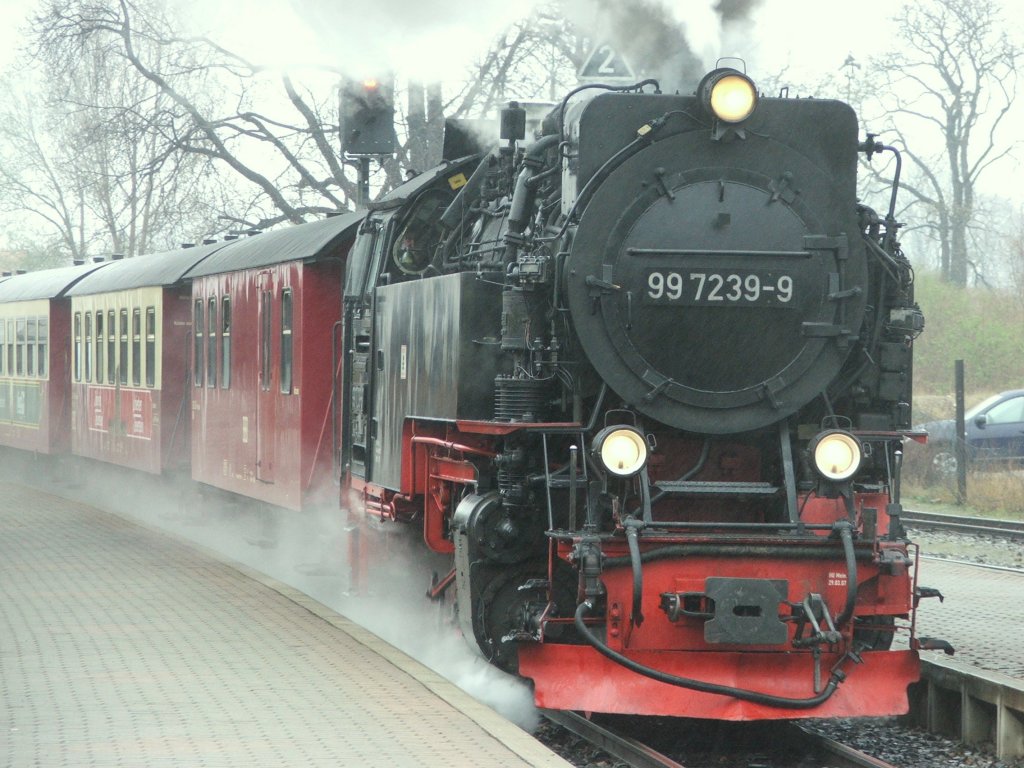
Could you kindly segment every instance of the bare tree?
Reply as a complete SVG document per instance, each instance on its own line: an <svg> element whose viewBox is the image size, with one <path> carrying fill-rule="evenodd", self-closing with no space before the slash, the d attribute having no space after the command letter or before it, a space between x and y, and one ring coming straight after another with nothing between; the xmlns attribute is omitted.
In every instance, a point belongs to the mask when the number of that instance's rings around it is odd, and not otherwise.
<svg viewBox="0 0 1024 768"><path fill-rule="evenodd" d="M327 87L316 90L299 83L287 74L275 73L227 50L208 38L183 36L160 7L142 0L50 0L34 22L40 51L51 61L77 61L91 48L100 48L119 58L122 67L148 82L167 104L159 114L139 112L131 102L113 108L120 115L148 121L148 130L165 145L167 158L194 155L228 169L243 180L248 189L240 196L254 203L242 213L224 212L228 226L236 228L267 227L282 221L301 222L305 217L345 209L354 191L337 150L336 99ZM331 84L337 83L339 73L325 72ZM213 94L225 94L218 102Z"/></svg>
<svg viewBox="0 0 1024 768"><path fill-rule="evenodd" d="M344 73L326 66L292 73L269 69L229 50L208 37L184 35L157 0L48 0L35 21L38 56L51 66L96 55L145 84L146 98L124 93L109 99L81 96L74 106L93 118L101 111L104 126L128 122L140 131L132 146L148 148L145 167L173 173L191 165L185 158L198 158L225 178L234 178L234 196L220 210L223 229L263 228L349 208L358 193L354 171L341 152L337 126ZM555 5L541 7L503 33L472 68L464 82L444 89L438 84L404 83L397 92L400 144L393 157L382 159L375 184L378 194L402 182L407 169L421 170L440 160L444 117L478 117L490 114L510 98L533 99L562 92L574 82L574 75L587 49ZM131 154L118 156L129 164L117 178L132 207L145 201L146 190L128 184ZM113 176L85 182L104 201L112 188ZM105 220L114 221L115 205L107 203ZM139 225L149 230L152 219L142 218Z"/></svg>
<svg viewBox="0 0 1024 768"><path fill-rule="evenodd" d="M87 224L86 181L77 171L78 164L59 139L60 116L53 114L7 79L1 86L3 110L0 114L0 177L3 193L0 197L0 209L10 213L30 214L60 242L62 251L70 258L85 258L96 237Z"/></svg>
<svg viewBox="0 0 1024 768"><path fill-rule="evenodd" d="M1011 206L1008 202L1000 212L1007 231L1001 242L1001 252L1011 292L1020 307L1024 310L1024 208L1019 203Z"/></svg>
<svg viewBox="0 0 1024 768"><path fill-rule="evenodd" d="M205 158L176 154L153 126L168 123L168 98L131 70L96 38L80 47L72 60L40 45L32 63L2 84L5 97L0 108L0 209L37 220L35 242L49 253L57 241L65 260L89 258L90 254L115 252L130 255L165 249L187 235L211 230L195 223L209 218L203 202L210 189Z"/></svg>
<svg viewBox="0 0 1024 768"><path fill-rule="evenodd" d="M869 118L873 110L886 142L898 147L908 162L902 186L917 203L928 210L927 227L939 244L941 273L946 281L966 286L969 274L982 274L981 254L971 253L969 231L977 216L977 186L984 173L1013 149L999 134L1016 96L1016 65L1022 51L1008 38L995 0L927 0L906 5L893 22L904 47L869 63L864 70L874 98L866 104Z"/></svg>

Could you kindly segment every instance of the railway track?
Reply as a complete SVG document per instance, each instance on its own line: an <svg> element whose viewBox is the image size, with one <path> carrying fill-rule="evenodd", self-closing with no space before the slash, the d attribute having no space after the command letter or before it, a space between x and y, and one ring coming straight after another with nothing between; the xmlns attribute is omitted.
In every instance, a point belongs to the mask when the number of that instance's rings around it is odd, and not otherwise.
<svg viewBox="0 0 1024 768"><path fill-rule="evenodd" d="M590 744L627 763L632 768L686 768L684 765L630 737L617 733L594 722L574 712L553 710L541 710L544 717L580 737Z"/></svg>
<svg viewBox="0 0 1024 768"><path fill-rule="evenodd" d="M827 758L826 765L830 768L897 768L893 764L866 754L822 734L816 732L796 723L786 723L787 728L793 732L792 736L794 740L802 741Z"/></svg>
<svg viewBox="0 0 1024 768"><path fill-rule="evenodd" d="M770 743L762 742L774 755L767 759L760 748L748 753L743 747L712 758L716 765L739 766L746 768L784 768L789 765L811 768L818 766L830 768L897 768L893 764L875 758L796 723L780 723L767 726L771 731ZM691 766L708 765L707 755L693 762L683 755L669 756L635 738L619 732L616 728L602 725L573 712L543 710L543 716L633 768L687 768ZM796 755L794 763L787 762L783 754ZM763 727L767 724L750 724L751 728ZM693 726L680 725L680 729Z"/></svg>
<svg viewBox="0 0 1024 768"><path fill-rule="evenodd" d="M980 535L990 535L1009 539L1024 540L1024 523L1018 521L972 517L956 515L905 510L902 515L902 520L907 526L924 530L941 530Z"/></svg>

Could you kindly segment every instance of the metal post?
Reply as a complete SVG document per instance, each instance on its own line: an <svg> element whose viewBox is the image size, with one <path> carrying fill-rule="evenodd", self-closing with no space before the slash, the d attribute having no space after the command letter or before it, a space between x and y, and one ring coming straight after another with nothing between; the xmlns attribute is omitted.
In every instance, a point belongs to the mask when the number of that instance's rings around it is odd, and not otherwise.
<svg viewBox="0 0 1024 768"><path fill-rule="evenodd" d="M358 207L362 209L367 208L370 200L369 185L369 177L370 161L369 157L364 155L358 158Z"/></svg>
<svg viewBox="0 0 1024 768"><path fill-rule="evenodd" d="M966 481L968 456L966 448L965 401L964 395L965 383L965 377L964 360L955 360L955 427L954 454L956 458L957 476L956 504L963 505L967 502L967 490Z"/></svg>

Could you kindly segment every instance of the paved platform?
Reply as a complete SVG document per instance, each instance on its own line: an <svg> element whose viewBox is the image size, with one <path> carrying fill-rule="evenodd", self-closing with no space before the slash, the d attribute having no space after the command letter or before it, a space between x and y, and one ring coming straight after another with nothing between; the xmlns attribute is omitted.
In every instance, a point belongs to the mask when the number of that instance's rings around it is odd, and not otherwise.
<svg viewBox="0 0 1024 768"><path fill-rule="evenodd" d="M923 558L920 564L919 579L920 585L939 589L945 599L941 604L937 598L922 600L918 613L918 635L944 638L954 646L956 654L951 658L957 662L1008 675L1017 679L1024 678L1024 574L1014 571L980 567L938 559ZM922 652L925 657L939 652Z"/></svg>
<svg viewBox="0 0 1024 768"><path fill-rule="evenodd" d="M525 733L436 674L333 611L289 587L116 516L12 483L0 483L0 765L7 766L380 766L552 766L569 765Z"/></svg>

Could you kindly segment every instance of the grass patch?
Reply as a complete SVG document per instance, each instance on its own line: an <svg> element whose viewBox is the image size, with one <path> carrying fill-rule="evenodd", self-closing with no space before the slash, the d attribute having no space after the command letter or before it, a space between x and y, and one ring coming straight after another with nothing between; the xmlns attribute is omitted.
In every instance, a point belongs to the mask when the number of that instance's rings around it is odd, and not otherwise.
<svg viewBox="0 0 1024 768"><path fill-rule="evenodd" d="M935 484L926 487L910 484L906 486L903 495L903 502L906 507L923 511L933 511L1019 521L1024 520L1024 476L993 473L969 473L967 480L967 497L965 505L956 505L955 477L949 484Z"/></svg>
<svg viewBox="0 0 1024 768"><path fill-rule="evenodd" d="M930 465L935 451L931 447L909 442L905 447L905 455L902 492L902 503L908 508L913 509L1016 520L1024 520L1024 470L969 471L967 477L967 501L962 507L956 504L956 477L935 477Z"/></svg>

